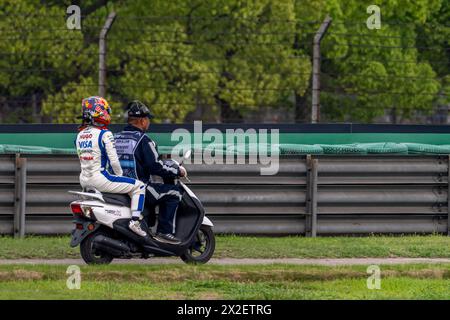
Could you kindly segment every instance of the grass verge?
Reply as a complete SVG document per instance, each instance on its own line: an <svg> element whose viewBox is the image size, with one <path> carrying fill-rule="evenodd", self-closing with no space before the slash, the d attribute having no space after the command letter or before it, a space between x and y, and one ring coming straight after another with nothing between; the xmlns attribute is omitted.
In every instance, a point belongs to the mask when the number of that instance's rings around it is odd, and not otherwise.
<svg viewBox="0 0 450 320"><path fill-rule="evenodd" d="M69 290L65 284L69 275L66 274L67 266L29 265L0 265L0 299L450 299L450 264L381 265L381 289L370 290L367 286L367 266L341 266L337 267L281 265L258 266L228 266L206 265L200 266L178 265L121 265L99 266L81 266L81 288L77 290Z"/></svg>
<svg viewBox="0 0 450 320"><path fill-rule="evenodd" d="M438 235L412 236L380 236L358 237L322 237L316 238L294 237L253 237L231 236L217 236L215 258L350 258L377 257L419 257L426 258L431 257L450 258L450 237ZM32 236L19 240L4 236L0 239L0 259L39 258L47 259L70 258L79 258L79 248L69 248L69 236L53 237Z"/></svg>

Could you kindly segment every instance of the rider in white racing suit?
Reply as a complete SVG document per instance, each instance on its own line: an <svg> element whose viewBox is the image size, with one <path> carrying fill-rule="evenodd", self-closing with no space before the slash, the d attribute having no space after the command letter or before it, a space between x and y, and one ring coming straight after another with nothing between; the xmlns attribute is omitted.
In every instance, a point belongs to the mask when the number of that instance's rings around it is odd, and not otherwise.
<svg viewBox="0 0 450 320"><path fill-rule="evenodd" d="M110 122L110 108L107 101L100 97L90 97L83 100L82 104L83 108L83 124L77 136L76 143L77 150L81 165L80 183L83 188L93 187L101 192L106 192L124 194L129 194L131 198L131 202L132 218L130 222L129 227L132 231L141 236L145 237L147 233L141 229L139 220L143 209L145 197L145 185L141 181L134 179L122 176L122 170L115 147L113 134L107 128Z"/></svg>

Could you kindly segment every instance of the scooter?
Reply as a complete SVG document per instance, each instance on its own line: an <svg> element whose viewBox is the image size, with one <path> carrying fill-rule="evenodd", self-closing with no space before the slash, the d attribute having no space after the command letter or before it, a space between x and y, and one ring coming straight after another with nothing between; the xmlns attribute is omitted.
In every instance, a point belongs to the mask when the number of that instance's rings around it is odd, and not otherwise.
<svg viewBox="0 0 450 320"><path fill-rule="evenodd" d="M205 215L205 211L202 204L196 195L179 179L174 179L173 183L178 184L182 191L182 199L177 210L176 221L176 237L182 240L180 244L165 243L152 238L157 225L149 226L150 217L155 216L156 207L144 208L141 224L142 228L148 230L146 237L142 237L129 230L128 225L131 215L130 204L131 204L130 196L122 194L101 193L95 189L69 192L80 196L81 200L73 201L70 205L74 218L73 222L75 227L72 231L71 247L80 246L80 252L83 259L87 264L109 264L115 258L123 259L178 256L186 263L199 264L208 262L214 253L215 247L215 238L213 230L213 224ZM185 159L190 158L191 152L189 151L184 155Z"/></svg>

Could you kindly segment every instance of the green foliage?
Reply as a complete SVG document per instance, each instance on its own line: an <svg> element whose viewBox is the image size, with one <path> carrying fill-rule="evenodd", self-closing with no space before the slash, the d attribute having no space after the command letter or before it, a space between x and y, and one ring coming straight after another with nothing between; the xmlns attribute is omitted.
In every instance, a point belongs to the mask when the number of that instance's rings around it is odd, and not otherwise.
<svg viewBox="0 0 450 320"><path fill-rule="evenodd" d="M380 4L382 17L380 30L369 30L364 23L368 16L365 12L366 3L347 1L346 15L340 18L349 22L343 25L345 32L342 36L336 35L339 41L326 37L324 47L324 57L330 57L329 63L325 63L322 69L326 74L323 84L325 88L322 103L329 118L342 121L351 120L370 122L373 118L384 114L385 109L395 108L397 115L405 119L411 118L416 111L431 112L437 101L437 95L441 89L441 82L433 68L432 64L422 57L421 51L432 52L436 44L426 46L418 34L423 22L436 23L432 16L438 13L445 1L423 1L411 2L401 1L386 1ZM341 56L335 56L335 47L344 46L348 48L347 52ZM443 63L448 58L441 57ZM446 46L442 41L442 48Z"/></svg>
<svg viewBox="0 0 450 320"><path fill-rule="evenodd" d="M333 21L322 43L322 89L321 100L323 119L331 121L352 121L371 122L376 117L384 114L386 109L394 109L400 119L412 118L416 112L429 113L437 106L448 104L450 91L448 46L450 5L446 0L379 1L382 17L380 30L369 30L366 25L367 3L355 0L316 0L308 1L276 0L244 1L240 0L182 1L107 1L107 5L95 0L82 2L82 30L67 30L66 25L66 9L71 1L2 0L0 4L0 28L3 38L0 42L0 103L6 100L11 110L20 111L10 115L9 121L30 121L31 96L35 96L45 115L51 116L56 123L77 122L81 98L97 94L98 72L98 35L109 11L117 11L117 17L108 36L107 98L111 102L116 122L121 119L124 105L131 99L139 99L150 105L157 116L156 121L181 122L200 105L211 111L203 117L226 121L227 111L241 116L271 106L294 106L294 97L310 95L311 75L312 36L328 13Z"/></svg>

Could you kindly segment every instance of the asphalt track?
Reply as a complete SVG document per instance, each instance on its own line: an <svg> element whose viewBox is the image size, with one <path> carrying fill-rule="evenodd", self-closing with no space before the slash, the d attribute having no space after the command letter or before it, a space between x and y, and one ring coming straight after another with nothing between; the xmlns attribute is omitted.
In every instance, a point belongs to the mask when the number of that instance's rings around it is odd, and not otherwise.
<svg viewBox="0 0 450 320"><path fill-rule="evenodd" d="M280 264L303 265L322 265L326 266L347 265L382 265L391 264L444 263L450 263L450 258L326 258L322 259L318 258L311 259L305 258L291 258L269 259L244 259L222 258L212 259L207 264L216 265L261 265ZM84 261L80 259L0 259L0 265L11 265L15 264L28 265L85 265ZM117 259L113 260L112 264L136 264L143 265L172 264L184 264L184 262L177 258L152 258L148 259Z"/></svg>

